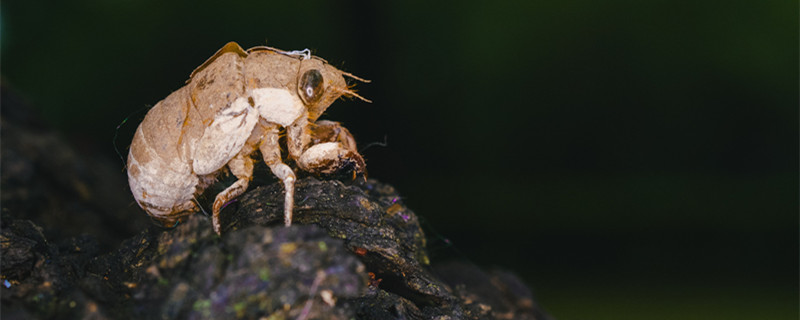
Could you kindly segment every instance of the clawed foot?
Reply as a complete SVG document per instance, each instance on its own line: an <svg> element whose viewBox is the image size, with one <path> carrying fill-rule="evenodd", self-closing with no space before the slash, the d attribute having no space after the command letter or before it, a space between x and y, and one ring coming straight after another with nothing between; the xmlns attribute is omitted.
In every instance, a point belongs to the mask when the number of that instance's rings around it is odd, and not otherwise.
<svg viewBox="0 0 800 320"><path fill-rule="evenodd" d="M342 177L349 177L352 179L365 176L365 164L363 158L355 151L344 148L341 143L335 142L328 142L319 144L313 146L304 152L297 163L305 171L321 176L325 176L337 178Z"/></svg>

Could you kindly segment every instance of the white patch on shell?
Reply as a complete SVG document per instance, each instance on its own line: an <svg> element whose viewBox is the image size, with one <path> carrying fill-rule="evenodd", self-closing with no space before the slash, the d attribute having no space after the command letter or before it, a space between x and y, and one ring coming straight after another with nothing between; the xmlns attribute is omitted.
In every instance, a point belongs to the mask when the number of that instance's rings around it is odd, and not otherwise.
<svg viewBox="0 0 800 320"><path fill-rule="evenodd" d="M305 110L305 106L298 96L286 89L278 88L259 88L251 90L250 94L254 100L255 106L261 116L268 121L278 124L284 127L289 126L303 114Z"/></svg>
<svg viewBox="0 0 800 320"><path fill-rule="evenodd" d="M240 97L232 103L229 107L218 114L211 125L205 130L203 136L197 142L193 151L193 160L192 167L195 174L202 175L213 173L227 164L234 156L240 152L253 130L258 120L258 115L249 104L246 98Z"/></svg>
<svg viewBox="0 0 800 320"><path fill-rule="evenodd" d="M191 169L188 165L179 161L169 161L158 156L157 152L143 139L145 152L150 153L150 161L146 163L140 163L131 152L129 156L128 169L129 185L138 204L151 215L164 218L172 213L172 208L191 199L198 183L198 178L192 174ZM139 172L136 176L132 175L133 171ZM150 207L145 207L141 203L147 203ZM142 130L141 125L137 130ZM155 208L162 208L161 210Z"/></svg>

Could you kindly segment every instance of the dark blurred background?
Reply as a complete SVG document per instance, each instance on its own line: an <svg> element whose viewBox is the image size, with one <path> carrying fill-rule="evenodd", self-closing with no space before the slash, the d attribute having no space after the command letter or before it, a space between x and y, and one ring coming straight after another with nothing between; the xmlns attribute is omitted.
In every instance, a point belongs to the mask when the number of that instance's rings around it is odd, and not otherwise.
<svg viewBox="0 0 800 320"><path fill-rule="evenodd" d="M135 129L149 107L183 85L191 71L228 41L236 41L246 48L264 44L288 50L308 48L340 68L374 81L357 87L373 104L347 100L335 103L325 117L344 122L363 147L375 141L387 144L364 149L370 176L396 186L412 209L425 220L433 259L464 258L484 267L501 266L518 272L533 288L544 308L560 319L797 319L798 304L798 4L794 1L723 2L671 1L468 1L454 2L280 1L223 2L219 1L30 1L2 1L0 28L3 82L33 104L47 121L81 150L93 150L124 167L111 142L116 133L123 156Z"/></svg>

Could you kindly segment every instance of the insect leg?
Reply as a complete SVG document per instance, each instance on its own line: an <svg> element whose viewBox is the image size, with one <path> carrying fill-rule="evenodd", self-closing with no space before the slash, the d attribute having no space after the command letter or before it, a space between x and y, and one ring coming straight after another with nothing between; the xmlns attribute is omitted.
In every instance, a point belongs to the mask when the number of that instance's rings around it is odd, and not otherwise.
<svg viewBox="0 0 800 320"><path fill-rule="evenodd" d="M285 225L290 227L292 220L292 215L294 199L294 183L296 179L296 175L291 168L282 162L281 158L279 142L279 126L275 124L270 124L265 129L265 134L259 147L266 165L271 169L272 173L284 183L285 193L284 211Z"/></svg>
<svg viewBox="0 0 800 320"><path fill-rule="evenodd" d="M298 159L306 149L310 146L312 138L312 134L307 117L307 115L303 115L292 124L286 128L287 138L287 145L290 157L294 159Z"/></svg>
<svg viewBox="0 0 800 320"><path fill-rule="evenodd" d="M344 148L352 151L357 152L356 143L354 138L350 132L338 122L326 120L319 120L312 127L312 140L313 144L317 144L327 142L340 142Z"/></svg>
<svg viewBox="0 0 800 320"><path fill-rule="evenodd" d="M299 158L297 162L298 166L304 170L315 174L338 177L346 177L342 174L352 175L352 179L361 176L365 177L365 164L362 156L358 153L355 140L348 130L340 125L338 122L322 120L315 123L311 132L313 146L305 150Z"/></svg>
<svg viewBox="0 0 800 320"><path fill-rule="evenodd" d="M239 153L238 155L229 161L227 165L233 175L237 177L237 181L216 196L213 206L212 213L212 223L214 231L219 235L221 227L220 225L219 216L222 207L231 200L242 194L247 188L252 177L253 171L253 159L248 156L250 155L243 153Z"/></svg>

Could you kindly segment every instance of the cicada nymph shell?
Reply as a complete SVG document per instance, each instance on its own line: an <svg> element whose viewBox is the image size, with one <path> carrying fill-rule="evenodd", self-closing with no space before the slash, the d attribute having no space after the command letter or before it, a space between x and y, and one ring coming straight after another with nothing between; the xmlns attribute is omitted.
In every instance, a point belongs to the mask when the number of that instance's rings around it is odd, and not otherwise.
<svg viewBox="0 0 800 320"><path fill-rule="evenodd" d="M286 226L291 225L294 197L295 170L284 163L284 156L293 160L298 169L317 174L329 174L345 168L364 173L365 164L349 131L336 122L318 119L331 104L342 96L355 97L369 102L350 89L345 78L368 82L338 69L307 51L286 51L264 46L244 50L234 42L230 42L194 71L185 85L156 104L147 114L137 129L130 147L127 165L130 188L137 202L150 216L166 225L172 225L183 217L201 210L196 198L227 168L238 180L217 195L212 207L212 222L215 233L220 233L219 213L223 206L246 190L253 175L254 157L258 153L275 176L283 182L285 193L284 213ZM285 130L287 155L282 155L279 134Z"/></svg>

